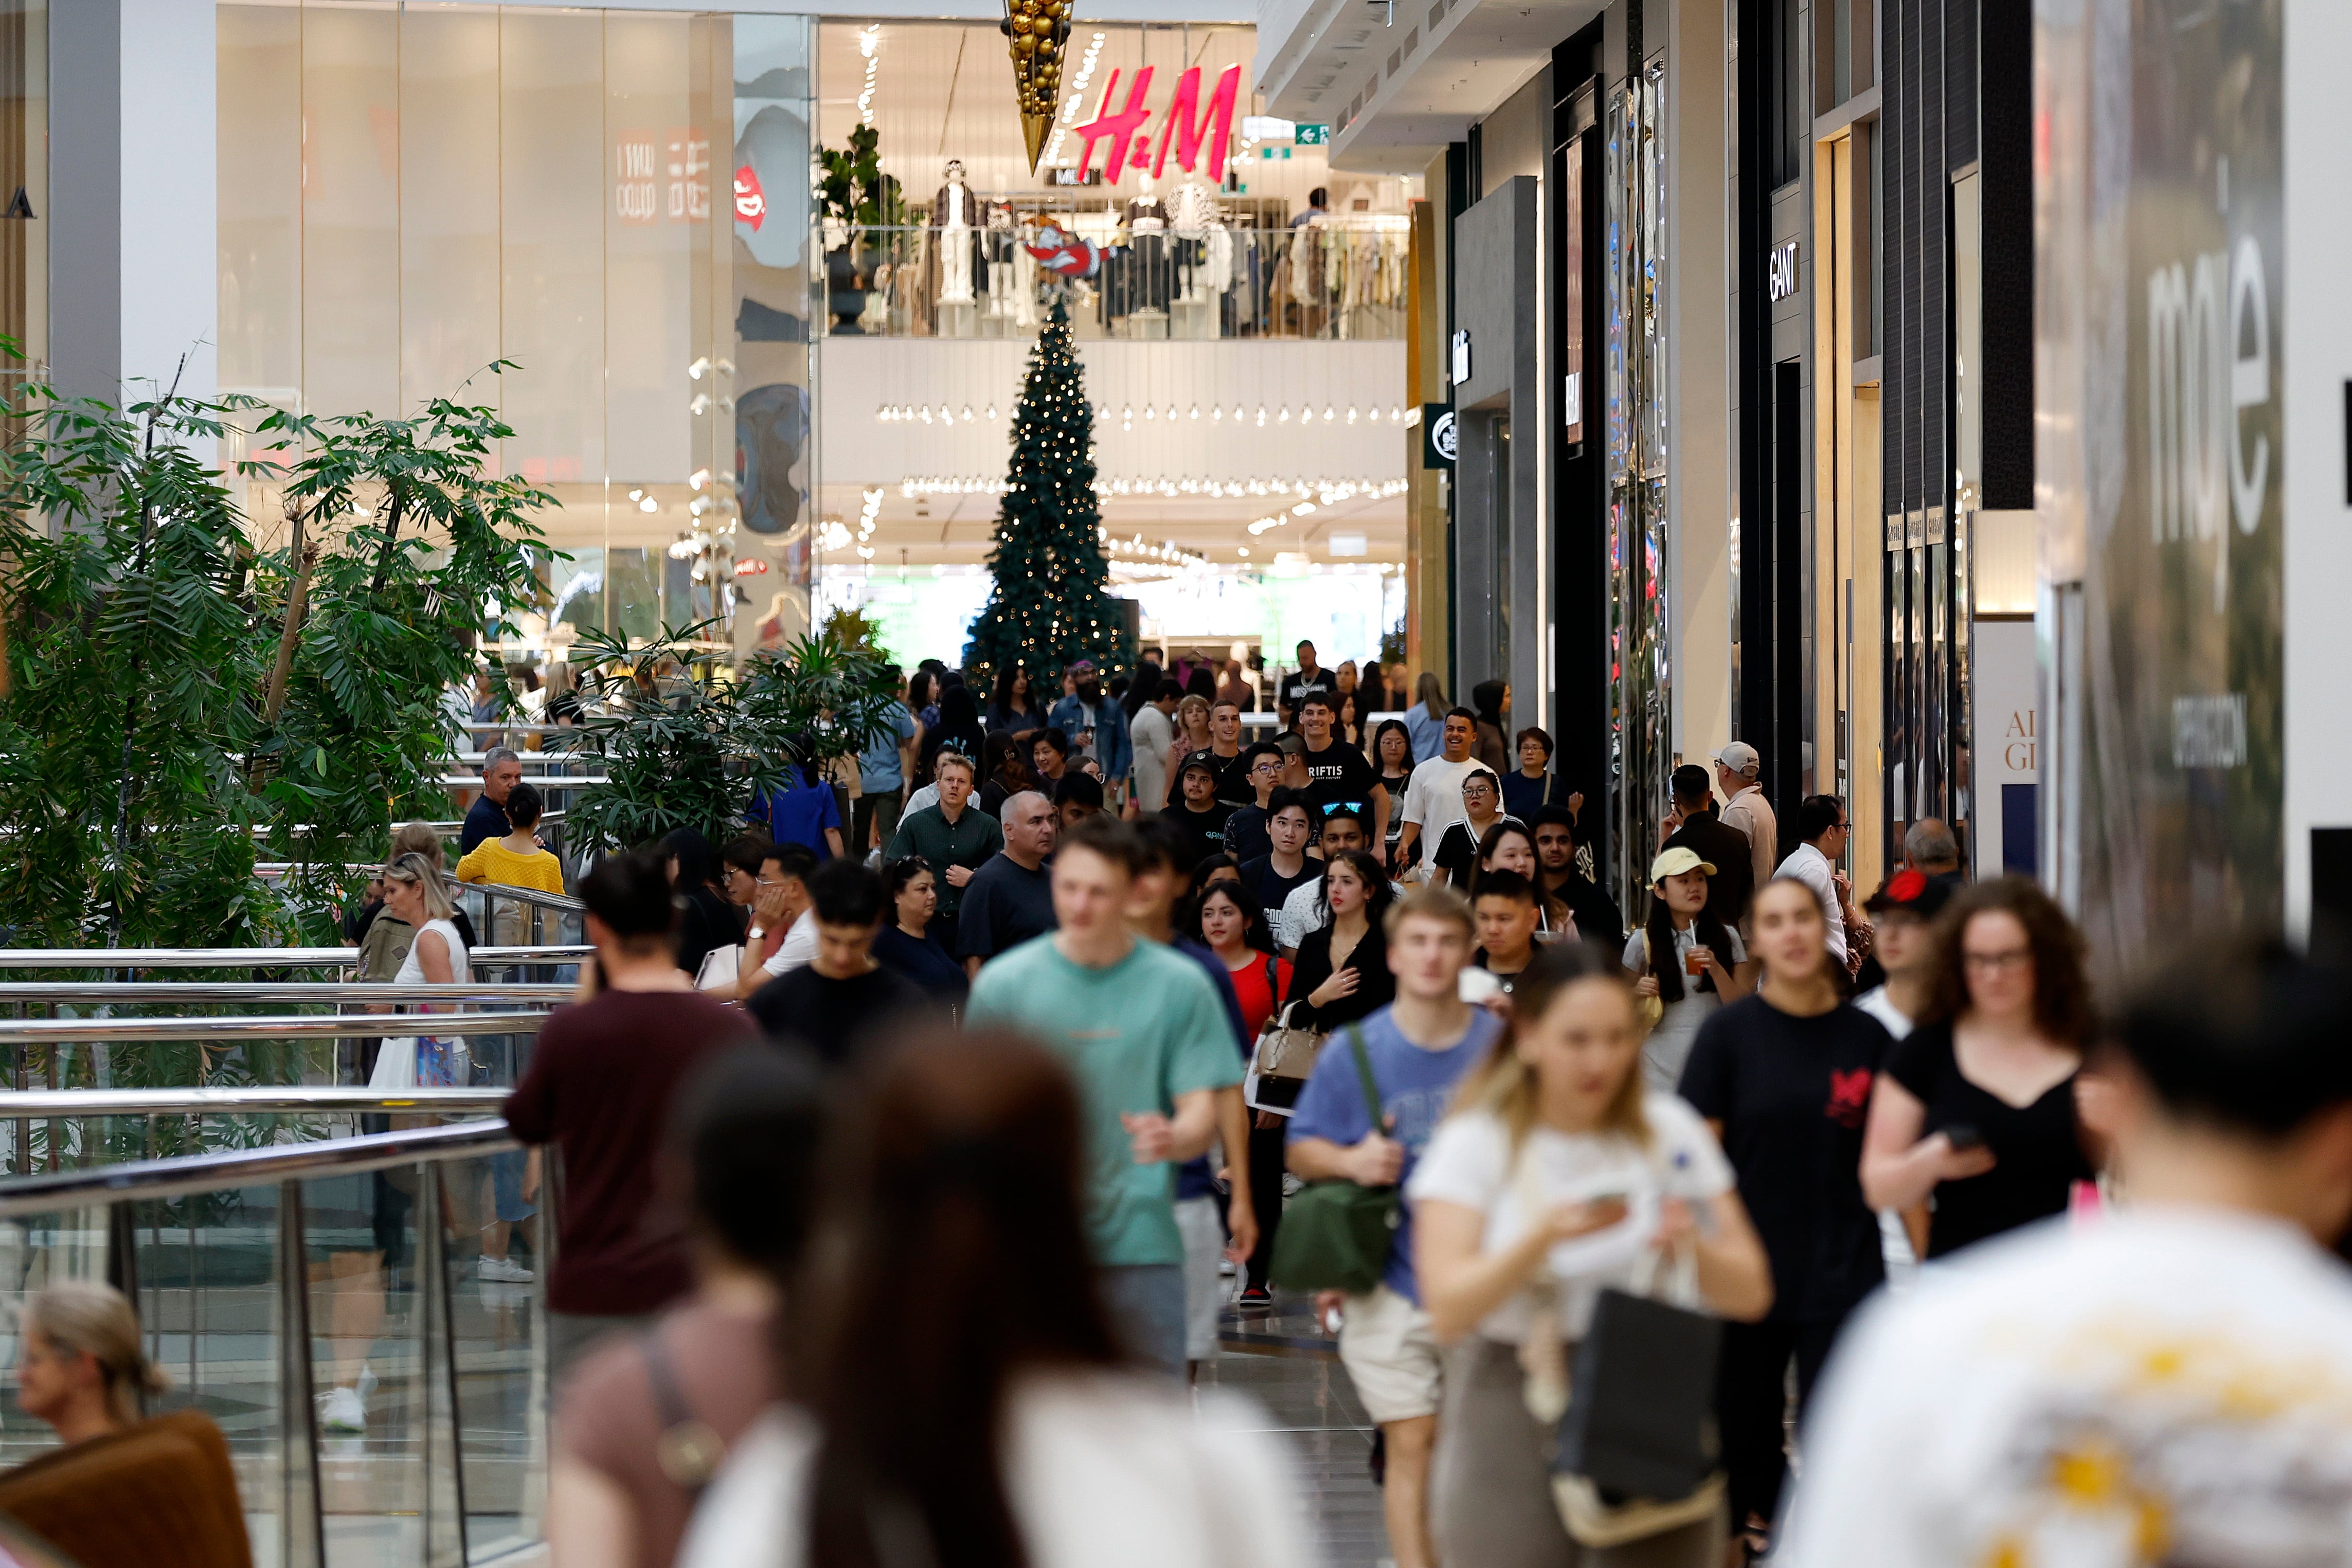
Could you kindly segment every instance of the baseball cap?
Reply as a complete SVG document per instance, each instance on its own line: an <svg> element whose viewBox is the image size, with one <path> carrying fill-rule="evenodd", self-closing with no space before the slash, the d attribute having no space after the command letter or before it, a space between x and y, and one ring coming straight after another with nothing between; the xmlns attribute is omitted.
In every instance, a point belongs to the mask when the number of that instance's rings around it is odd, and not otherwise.
<svg viewBox="0 0 2352 1568"><path fill-rule="evenodd" d="M1696 869L1710 876L1716 874L1717 869L1687 846L1675 846L1664 851L1653 861L1649 874L1650 883L1654 886L1670 877L1683 874Z"/></svg>
<svg viewBox="0 0 2352 1568"><path fill-rule="evenodd" d="M1755 776L1760 772L1760 758L1753 747L1744 742L1734 741L1726 746L1715 758L1717 762L1736 773L1745 776Z"/></svg>
<svg viewBox="0 0 2352 1568"><path fill-rule="evenodd" d="M1899 910L1927 922L1934 920L1949 901L1955 889L1951 879L1942 876L1929 876L1914 868L1906 868L1891 878L1864 903L1865 911L1875 914Z"/></svg>
<svg viewBox="0 0 2352 1568"><path fill-rule="evenodd" d="M1207 774L1213 779L1217 778L1219 770L1213 754L1195 753L1187 757L1180 766L1179 779L1186 773L1199 771Z"/></svg>

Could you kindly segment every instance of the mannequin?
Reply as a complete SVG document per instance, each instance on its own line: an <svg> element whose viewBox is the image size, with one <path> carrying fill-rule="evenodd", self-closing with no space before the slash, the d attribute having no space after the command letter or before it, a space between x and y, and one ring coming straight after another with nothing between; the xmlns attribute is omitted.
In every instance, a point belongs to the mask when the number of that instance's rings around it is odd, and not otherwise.
<svg viewBox="0 0 2352 1568"><path fill-rule="evenodd" d="M941 304L971 303L974 299L972 261L974 231L979 214L974 198L965 183L964 167L960 160L950 160L946 166L945 183L934 197L929 221L940 263L938 302Z"/></svg>
<svg viewBox="0 0 2352 1568"><path fill-rule="evenodd" d="M1016 281L1015 257L1021 251L1011 203L1002 201L987 204L982 243L985 267L986 318L994 322L1010 322L1018 315L1014 295Z"/></svg>
<svg viewBox="0 0 2352 1568"><path fill-rule="evenodd" d="M1221 297L1231 285L1233 271L1233 245L1231 233L1223 222L1213 190L1199 181L1187 181L1177 188L1171 204L1171 226L1180 238L1201 242L1201 254L1188 273L1183 292L1186 298L1198 300Z"/></svg>

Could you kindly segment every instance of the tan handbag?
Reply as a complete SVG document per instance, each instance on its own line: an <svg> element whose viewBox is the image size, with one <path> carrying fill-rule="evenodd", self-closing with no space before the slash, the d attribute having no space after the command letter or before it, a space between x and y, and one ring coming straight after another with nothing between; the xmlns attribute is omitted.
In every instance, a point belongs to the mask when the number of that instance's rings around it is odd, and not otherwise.
<svg viewBox="0 0 2352 1568"><path fill-rule="evenodd" d="M1663 1019L1664 1005L1661 997L1638 995L1634 998L1635 1010L1645 1035L1655 1029ZM1649 934L1645 928L1642 933L1644 973L1655 973Z"/></svg>
<svg viewBox="0 0 2352 1568"><path fill-rule="evenodd" d="M1325 1035L1310 1028L1297 1026L1291 1022L1295 1010L1304 1004L1292 1001L1268 1020L1257 1038L1253 1065L1259 1077L1307 1080L1311 1074Z"/></svg>

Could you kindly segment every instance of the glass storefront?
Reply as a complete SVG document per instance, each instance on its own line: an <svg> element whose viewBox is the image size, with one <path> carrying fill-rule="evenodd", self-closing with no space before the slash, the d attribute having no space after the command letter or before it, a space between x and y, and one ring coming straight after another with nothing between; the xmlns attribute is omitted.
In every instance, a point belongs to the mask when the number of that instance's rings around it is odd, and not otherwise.
<svg viewBox="0 0 2352 1568"><path fill-rule="evenodd" d="M824 22L820 31L820 141L836 157L869 133L887 185L861 214L864 177L823 209L829 274L826 330L838 335L969 338L1030 336L1055 292L1065 290L1079 337L1398 339L1403 335L1408 232L1403 179L1331 173L1314 132L1255 117L1249 77L1256 34L1251 26L1087 23L1080 17L1067 38L1062 99L1032 172L1003 36L994 24Z"/></svg>
<svg viewBox="0 0 2352 1568"><path fill-rule="evenodd" d="M47 361L47 326L46 220L50 211L47 183L47 0L0 0L0 333L17 345L23 356L0 358L0 375L15 376Z"/></svg>
<svg viewBox="0 0 2352 1568"><path fill-rule="evenodd" d="M220 381L223 391L316 413L410 413L436 395L497 405L516 433L499 460L562 502L541 523L562 559L548 567L554 643L567 623L647 635L658 625L729 618L739 647L807 627L815 485L808 265L812 22L808 18L462 5L366 7L301 3L219 7ZM268 495L250 495L248 512L266 529L278 514Z"/></svg>

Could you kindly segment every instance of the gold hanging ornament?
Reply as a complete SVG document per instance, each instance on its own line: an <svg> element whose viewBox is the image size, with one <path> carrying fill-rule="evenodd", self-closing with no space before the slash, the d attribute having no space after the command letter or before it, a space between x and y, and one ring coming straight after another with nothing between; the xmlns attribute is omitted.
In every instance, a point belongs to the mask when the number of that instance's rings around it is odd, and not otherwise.
<svg viewBox="0 0 2352 1568"><path fill-rule="evenodd" d="M1070 25L1072 0L1006 0L1007 12L999 27L1008 39L1016 88L1016 98L1031 172L1034 173L1055 111Z"/></svg>

